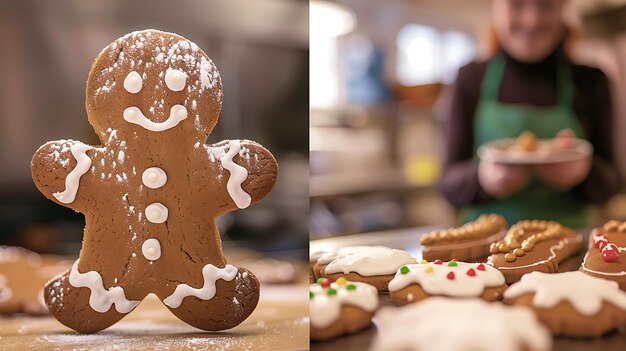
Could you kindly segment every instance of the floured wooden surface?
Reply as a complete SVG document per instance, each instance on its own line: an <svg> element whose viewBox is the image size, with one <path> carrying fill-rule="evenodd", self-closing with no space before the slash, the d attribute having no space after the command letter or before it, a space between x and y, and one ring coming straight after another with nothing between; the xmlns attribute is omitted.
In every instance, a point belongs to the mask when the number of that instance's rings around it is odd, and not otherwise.
<svg viewBox="0 0 626 351"><path fill-rule="evenodd" d="M22 317L0 318L0 350L152 350L222 350L226 349L239 350L245 349L262 350L297 350L309 348L309 310L307 294L308 285L302 283L296 285L262 285L259 305L252 315L238 327L222 332L207 332L191 327L180 321L167 310L155 296L148 296L136 309L117 324L99 333L88 335L81 335L63 326L51 317Z"/></svg>

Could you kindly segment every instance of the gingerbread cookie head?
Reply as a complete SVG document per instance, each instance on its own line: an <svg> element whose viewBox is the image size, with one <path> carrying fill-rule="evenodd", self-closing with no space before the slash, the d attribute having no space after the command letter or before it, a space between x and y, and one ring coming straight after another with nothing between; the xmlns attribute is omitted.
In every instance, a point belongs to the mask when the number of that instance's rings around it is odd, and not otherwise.
<svg viewBox="0 0 626 351"><path fill-rule="evenodd" d="M259 282L248 270L227 264L214 218L224 213L247 207L268 195L276 182L278 166L270 152L257 143L247 140L225 140L208 146L205 141L217 121L222 100L221 82L217 71L208 57L193 43L175 34L150 30L128 34L106 47L94 62L87 84L87 109L89 120L100 137L102 145L92 146L73 140L50 141L38 149L31 163L33 179L39 190L52 201L85 214L86 224L79 260L70 269L47 284L44 297L52 315L67 326L81 332L95 332L113 324L135 308L146 295L153 293L180 319L200 329L219 330L231 328L242 322L255 309L259 295Z"/></svg>
<svg viewBox="0 0 626 351"><path fill-rule="evenodd" d="M125 140L142 139L154 136L154 132L163 132L169 138L189 138L192 145L197 141L204 142L218 120L223 99L221 78L217 69L209 57L194 43L178 35L154 30L146 30L131 33L113 42L102 51L94 61L87 82L86 103L89 120L103 143L109 139L112 131L116 131L116 136Z"/></svg>

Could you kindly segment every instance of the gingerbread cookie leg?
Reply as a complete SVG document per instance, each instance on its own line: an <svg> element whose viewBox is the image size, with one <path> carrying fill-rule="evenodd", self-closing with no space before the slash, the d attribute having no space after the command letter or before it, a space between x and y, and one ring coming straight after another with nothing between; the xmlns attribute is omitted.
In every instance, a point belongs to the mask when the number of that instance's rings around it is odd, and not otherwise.
<svg viewBox="0 0 626 351"><path fill-rule="evenodd" d="M77 262L71 269L48 282L44 289L44 300L51 314L60 322L70 328L82 333L92 333L100 331L116 323L137 306L140 301L129 301L124 296L122 288L105 289L102 283L102 279L98 280L99 275L94 271L84 274L78 273Z"/></svg>
<svg viewBox="0 0 626 351"><path fill-rule="evenodd" d="M259 283L252 273L245 269L229 265L220 270L212 265L206 265L202 270L204 285L197 287L193 287L187 284L179 284L174 292L162 301L173 314L183 321L197 328L209 331L217 331L232 328L244 321L254 310L258 302Z"/></svg>

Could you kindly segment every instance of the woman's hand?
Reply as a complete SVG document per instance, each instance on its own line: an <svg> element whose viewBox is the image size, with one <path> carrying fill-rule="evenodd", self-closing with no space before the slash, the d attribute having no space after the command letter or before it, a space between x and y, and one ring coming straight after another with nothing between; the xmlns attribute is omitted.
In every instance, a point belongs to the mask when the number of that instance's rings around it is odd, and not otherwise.
<svg viewBox="0 0 626 351"><path fill-rule="evenodd" d="M478 173L479 182L485 191L490 195L497 198L506 198L523 189L528 183L530 177L530 173L528 167L516 165L503 164L485 160L481 160L479 164Z"/></svg>
<svg viewBox="0 0 626 351"><path fill-rule="evenodd" d="M537 165L533 167L539 177L547 184L557 189L564 191L569 190L582 182L588 176L591 166L591 155L582 159L578 160L560 163Z"/></svg>

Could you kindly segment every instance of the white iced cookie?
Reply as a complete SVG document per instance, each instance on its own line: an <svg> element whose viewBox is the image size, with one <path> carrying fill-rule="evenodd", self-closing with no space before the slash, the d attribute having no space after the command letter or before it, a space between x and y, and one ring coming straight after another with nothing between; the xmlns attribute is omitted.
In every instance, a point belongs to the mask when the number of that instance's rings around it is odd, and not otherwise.
<svg viewBox="0 0 626 351"><path fill-rule="evenodd" d="M504 294L505 299L513 299L526 294L533 294L533 306L541 308L552 308L564 301L569 302L581 315L592 316L600 312L605 301L626 311L626 292L620 290L616 282L590 276L578 271L553 274L549 274L538 272L534 272L524 275L520 281L510 286Z"/></svg>
<svg viewBox="0 0 626 351"><path fill-rule="evenodd" d="M486 288L504 287L505 283L505 279L501 272L495 268L481 263L469 263L453 261L445 262L438 260L434 262L428 262L424 261L420 264L405 265L398 270L395 276L389 284L389 291L393 293L414 284L419 284L422 289L429 295L440 295L452 297L480 297L484 292Z"/></svg>
<svg viewBox="0 0 626 351"><path fill-rule="evenodd" d="M145 170L142 175L142 181L144 185L152 189L161 188L167 181L167 175L163 169L156 167L150 167Z"/></svg>
<svg viewBox="0 0 626 351"><path fill-rule="evenodd" d="M175 69L168 69L165 75L165 81L168 88L173 91L182 91L186 85L186 81L187 77L185 73L179 70Z"/></svg>
<svg viewBox="0 0 626 351"><path fill-rule="evenodd" d="M365 283L348 281L340 277L336 282L332 282L328 279L321 278L318 282L310 285L310 312L311 340L324 340L341 335L348 332L353 332L367 327L371 322L371 317L378 306L378 292L375 287ZM351 306L361 311L357 320L351 315L344 314L346 306ZM346 325L351 326L346 329Z"/></svg>
<svg viewBox="0 0 626 351"><path fill-rule="evenodd" d="M168 216L168 210L163 204L156 202L158 203L153 203L147 206L145 210L145 215L148 220L153 223L163 223L167 220Z"/></svg>
<svg viewBox="0 0 626 351"><path fill-rule="evenodd" d="M480 299L454 299L439 297L434 297L419 303L398 308L388 307L380 310L373 319L379 331L371 350L390 351L416 350L421 351L524 351L547 351L552 349L552 337L546 328L540 324L530 309L519 307L509 307L501 304L486 302Z"/></svg>
<svg viewBox="0 0 626 351"><path fill-rule="evenodd" d="M136 94L140 92L142 88L143 82L142 77L135 71L131 71L126 77L123 83L124 89L130 93L135 94Z"/></svg>
<svg viewBox="0 0 626 351"><path fill-rule="evenodd" d="M415 263L416 259L407 252L382 246L353 246L349 247L339 248L337 251L324 253L318 259L317 263L321 265L326 265L324 271L325 274L341 273L346 274L353 272L364 276L393 275L403 265Z"/></svg>

